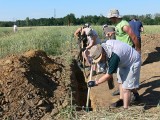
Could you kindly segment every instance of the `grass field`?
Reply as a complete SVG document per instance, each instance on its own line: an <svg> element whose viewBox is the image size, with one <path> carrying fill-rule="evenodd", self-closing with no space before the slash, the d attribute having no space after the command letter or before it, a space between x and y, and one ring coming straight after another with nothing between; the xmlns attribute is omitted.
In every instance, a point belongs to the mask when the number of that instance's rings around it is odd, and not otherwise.
<svg viewBox="0 0 160 120"><path fill-rule="evenodd" d="M71 40L73 40L73 35L74 27L25 27L22 28L18 28L18 32L14 33L12 30L12 28L0 28L0 57L3 57L7 55L15 54L24 52L31 49L38 49L43 50L49 54L56 55L62 54L63 52L67 52L70 47Z"/></svg>
<svg viewBox="0 0 160 120"><path fill-rule="evenodd" d="M54 55L60 55L64 53L65 52L67 52L74 47L75 47L76 41L73 36L74 32L79 26L55 26L46 26L42 27L19 27L17 32L15 33L13 32L13 28L9 27L0 27L0 57L2 57L13 54L19 54L23 52L27 51L31 49L37 49L44 50L47 54ZM156 26L144 26L144 33L141 34L155 34L160 32L160 26L154 25ZM98 33L100 38L103 39L104 39L103 33L102 30L102 26L92 26L92 28L96 30Z"/></svg>

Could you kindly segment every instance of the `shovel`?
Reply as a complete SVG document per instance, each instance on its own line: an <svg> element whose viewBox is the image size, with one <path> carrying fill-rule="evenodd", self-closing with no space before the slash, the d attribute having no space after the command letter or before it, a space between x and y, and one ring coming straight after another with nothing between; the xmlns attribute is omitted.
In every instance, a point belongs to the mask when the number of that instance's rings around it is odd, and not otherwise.
<svg viewBox="0 0 160 120"><path fill-rule="evenodd" d="M91 87L88 87L87 99L86 106L86 111L89 112L89 103L90 95L90 91ZM92 70L93 72L92 68L92 64L91 63L91 68L90 73L89 82L92 78Z"/></svg>

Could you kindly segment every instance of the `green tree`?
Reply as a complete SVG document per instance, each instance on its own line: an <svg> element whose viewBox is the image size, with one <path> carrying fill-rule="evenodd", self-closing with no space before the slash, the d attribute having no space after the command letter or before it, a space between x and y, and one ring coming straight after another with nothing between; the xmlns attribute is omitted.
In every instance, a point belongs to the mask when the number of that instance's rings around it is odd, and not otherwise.
<svg viewBox="0 0 160 120"><path fill-rule="evenodd" d="M68 14L65 18L64 16L65 24L69 26L72 24L73 26L76 22L76 19L74 14L72 13L70 14Z"/></svg>
<svg viewBox="0 0 160 120"><path fill-rule="evenodd" d="M26 19L26 26L29 26L30 24L30 20L28 16Z"/></svg>

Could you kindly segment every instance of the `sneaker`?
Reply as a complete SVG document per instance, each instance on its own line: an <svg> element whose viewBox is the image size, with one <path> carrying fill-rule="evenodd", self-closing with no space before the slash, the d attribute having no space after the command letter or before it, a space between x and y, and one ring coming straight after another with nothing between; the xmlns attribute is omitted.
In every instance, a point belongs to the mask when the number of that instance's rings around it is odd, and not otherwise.
<svg viewBox="0 0 160 120"><path fill-rule="evenodd" d="M120 93L119 89L115 91L112 93L112 96L120 95Z"/></svg>
<svg viewBox="0 0 160 120"><path fill-rule="evenodd" d="M123 101L124 100L120 99L114 103L111 104L111 107L116 108L114 107L119 107L123 106Z"/></svg>

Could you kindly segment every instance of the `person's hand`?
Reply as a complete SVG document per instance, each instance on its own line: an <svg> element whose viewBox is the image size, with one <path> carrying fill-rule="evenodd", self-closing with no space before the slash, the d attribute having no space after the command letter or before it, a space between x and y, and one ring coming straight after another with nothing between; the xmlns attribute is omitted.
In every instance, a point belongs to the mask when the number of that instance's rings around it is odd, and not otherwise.
<svg viewBox="0 0 160 120"><path fill-rule="evenodd" d="M84 52L86 49L86 47L84 47L80 49L82 50L80 51Z"/></svg>
<svg viewBox="0 0 160 120"><path fill-rule="evenodd" d="M111 37L112 35L116 33L113 32L107 32L106 37L112 38Z"/></svg>
<svg viewBox="0 0 160 120"><path fill-rule="evenodd" d="M92 87L96 86L96 84L95 80L90 80L88 83L88 87Z"/></svg>

